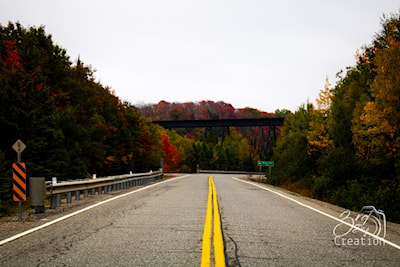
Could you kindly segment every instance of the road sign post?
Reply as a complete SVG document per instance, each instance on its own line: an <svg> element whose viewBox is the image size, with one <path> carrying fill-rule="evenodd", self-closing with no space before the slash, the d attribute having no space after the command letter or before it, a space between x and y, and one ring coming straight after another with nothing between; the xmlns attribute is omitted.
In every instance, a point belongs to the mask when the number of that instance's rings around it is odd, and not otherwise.
<svg viewBox="0 0 400 267"><path fill-rule="evenodd" d="M274 162L272 161L258 161L257 164L259 166L268 166L272 167L274 166Z"/></svg>
<svg viewBox="0 0 400 267"><path fill-rule="evenodd" d="M269 175L268 177L270 180L271 176L271 170L272 166L269 166Z"/></svg>
<svg viewBox="0 0 400 267"><path fill-rule="evenodd" d="M21 162L21 155L22 151L26 148L26 146L19 138L14 144L12 147L17 153L17 162Z"/></svg>
<svg viewBox="0 0 400 267"><path fill-rule="evenodd" d="M14 201L18 201L18 207L19 221L23 220L22 219L22 211L21 202L26 200L26 168L25 163L21 163L21 155L22 151L26 148L26 146L19 138L14 144L12 147L17 153L17 163L13 163L13 199Z"/></svg>
<svg viewBox="0 0 400 267"><path fill-rule="evenodd" d="M274 162L272 161L258 161L257 164L260 168L260 172L261 172L261 168L264 166L269 167L269 174L268 178L271 178L271 168L274 167Z"/></svg>

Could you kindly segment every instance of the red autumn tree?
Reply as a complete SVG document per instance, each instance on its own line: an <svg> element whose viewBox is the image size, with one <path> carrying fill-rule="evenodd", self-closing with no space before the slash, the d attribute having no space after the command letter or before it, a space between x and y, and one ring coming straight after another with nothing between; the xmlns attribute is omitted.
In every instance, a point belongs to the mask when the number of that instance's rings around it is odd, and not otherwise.
<svg viewBox="0 0 400 267"><path fill-rule="evenodd" d="M164 172L179 172L179 170L177 166L180 161L177 151L177 150L176 146L170 143L169 139L167 134L163 133L162 136L162 150L164 154Z"/></svg>

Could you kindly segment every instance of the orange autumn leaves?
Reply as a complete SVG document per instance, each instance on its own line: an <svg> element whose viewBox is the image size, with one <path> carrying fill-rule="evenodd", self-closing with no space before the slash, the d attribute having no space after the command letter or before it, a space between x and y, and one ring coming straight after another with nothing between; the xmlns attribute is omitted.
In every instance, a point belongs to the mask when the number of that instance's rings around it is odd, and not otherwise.
<svg viewBox="0 0 400 267"><path fill-rule="evenodd" d="M376 161L383 156L387 158L399 158L400 138L400 132L399 128L400 122L400 48L399 33L394 29L398 29L398 25L393 22L386 24L388 33L382 41L385 45L383 48L377 49L374 59L374 70L376 75L370 87L371 99L365 103L360 117L355 119L352 130L354 135L353 141L357 148L358 155L363 159Z"/></svg>

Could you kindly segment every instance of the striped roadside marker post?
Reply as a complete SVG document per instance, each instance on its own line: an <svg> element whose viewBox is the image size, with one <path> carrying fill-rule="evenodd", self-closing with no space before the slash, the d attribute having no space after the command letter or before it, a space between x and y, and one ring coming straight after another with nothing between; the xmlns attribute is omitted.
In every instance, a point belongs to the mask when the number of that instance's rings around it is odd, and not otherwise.
<svg viewBox="0 0 400 267"><path fill-rule="evenodd" d="M14 144L12 147L17 153L17 163L13 163L13 199L14 201L18 201L18 207L19 221L22 221L22 211L21 202L26 200L26 167L25 163L21 163L21 155L22 151L26 148L26 146L22 141L18 139Z"/></svg>
<svg viewBox="0 0 400 267"><path fill-rule="evenodd" d="M25 163L19 163L13 163L13 200L21 202L26 200L26 167Z"/></svg>

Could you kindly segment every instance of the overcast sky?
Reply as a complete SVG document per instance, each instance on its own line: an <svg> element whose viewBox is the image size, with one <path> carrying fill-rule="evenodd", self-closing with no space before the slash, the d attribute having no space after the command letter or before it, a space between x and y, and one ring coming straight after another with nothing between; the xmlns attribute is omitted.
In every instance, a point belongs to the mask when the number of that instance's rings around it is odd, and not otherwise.
<svg viewBox="0 0 400 267"><path fill-rule="evenodd" d="M44 25L47 33L52 35L54 42L65 49L73 62L80 56L81 60L96 69L95 78L105 86L111 87L120 98L133 104L156 103L160 101L179 102L208 100L229 102L236 108L251 107L270 112L284 108L294 111L308 100L312 103L324 86L326 75L334 85L337 72L355 64L354 54L358 48L371 42L375 33L379 31L382 15L399 12L400 2L393 0L281 0L277 1L263 0L205 0L191 1L177 0L173 1L163 0L124 1L76 0L63 1L49 0L24 1L18 0L0 0L0 24L7 25L8 21L19 22L26 27Z"/></svg>

